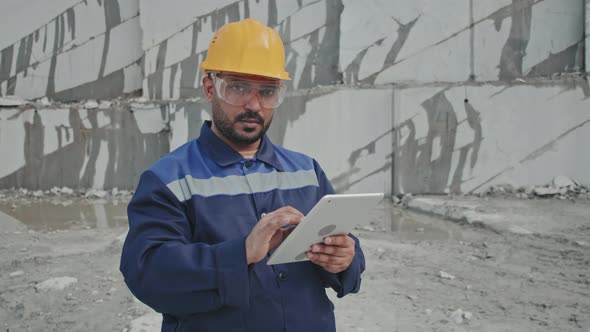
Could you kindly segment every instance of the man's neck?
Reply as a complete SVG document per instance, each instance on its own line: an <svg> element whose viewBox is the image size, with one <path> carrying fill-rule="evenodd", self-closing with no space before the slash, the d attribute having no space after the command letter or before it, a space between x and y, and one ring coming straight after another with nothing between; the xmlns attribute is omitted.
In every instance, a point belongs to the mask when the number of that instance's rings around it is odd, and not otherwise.
<svg viewBox="0 0 590 332"><path fill-rule="evenodd" d="M221 139L232 148L239 153L245 158L254 158L259 148L260 140L250 145L246 146L242 146L236 145L229 141L223 137Z"/></svg>
<svg viewBox="0 0 590 332"><path fill-rule="evenodd" d="M258 151L258 147L257 146L254 150L250 150L238 151L244 158L255 158L257 151Z"/></svg>

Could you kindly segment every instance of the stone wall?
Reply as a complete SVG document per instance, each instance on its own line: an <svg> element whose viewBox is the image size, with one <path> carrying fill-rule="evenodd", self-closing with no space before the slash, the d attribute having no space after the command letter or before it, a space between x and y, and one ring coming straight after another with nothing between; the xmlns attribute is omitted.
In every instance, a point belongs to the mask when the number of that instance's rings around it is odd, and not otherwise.
<svg viewBox="0 0 590 332"><path fill-rule="evenodd" d="M0 108L0 153L8 157L0 165L0 187L50 188L57 185L84 188L133 188L141 171L162 155L197 135L202 121L209 118L209 106L202 97L200 65L214 31L225 23L248 17L256 18L275 28L285 41L287 68L291 75L287 101L278 109L269 134L274 142L306 153L319 160L339 192L384 191L388 193L412 193L479 192L494 184L509 183L515 186L546 183L557 175L566 175L582 183L590 185L590 150L579 142L590 141L590 88L586 79L590 4L585 0L411 1L277 0L239 1L137 0L56 1L49 5L39 0L35 11L16 0L7 0L0 5L0 25L9 29L0 29L0 93L33 99L47 97L56 103L38 100L33 104ZM86 99L109 100L102 103L84 103ZM142 98L127 97L133 93L142 93ZM82 101L60 105L58 101Z"/></svg>
<svg viewBox="0 0 590 332"><path fill-rule="evenodd" d="M3 0L0 5L0 95L15 95L30 99L44 97L57 100L76 100L88 98L110 99L140 90L142 78L141 70L143 53L140 40L142 35L140 25L138 0L93 0L75 1L69 0L47 1L37 0L24 2L17 0Z"/></svg>

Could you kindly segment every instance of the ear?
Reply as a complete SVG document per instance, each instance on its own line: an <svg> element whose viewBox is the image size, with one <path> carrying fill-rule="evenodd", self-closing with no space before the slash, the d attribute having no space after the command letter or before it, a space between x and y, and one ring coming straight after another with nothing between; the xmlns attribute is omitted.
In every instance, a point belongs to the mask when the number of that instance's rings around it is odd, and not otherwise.
<svg viewBox="0 0 590 332"><path fill-rule="evenodd" d="M204 76L202 80L202 84L203 90L208 101L211 102L215 92L214 91L214 85L212 79L207 76Z"/></svg>

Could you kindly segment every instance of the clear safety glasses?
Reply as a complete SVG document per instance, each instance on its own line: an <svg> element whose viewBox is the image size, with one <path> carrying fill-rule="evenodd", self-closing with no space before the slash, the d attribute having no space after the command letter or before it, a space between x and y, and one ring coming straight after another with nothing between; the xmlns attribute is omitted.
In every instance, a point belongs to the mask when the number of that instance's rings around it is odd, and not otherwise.
<svg viewBox="0 0 590 332"><path fill-rule="evenodd" d="M247 105L256 95L262 107L267 108L276 108L283 102L287 88L279 82L276 84L263 84L252 81L233 80L229 78L222 78L215 75L211 75L218 97L231 105L238 106L242 106Z"/></svg>

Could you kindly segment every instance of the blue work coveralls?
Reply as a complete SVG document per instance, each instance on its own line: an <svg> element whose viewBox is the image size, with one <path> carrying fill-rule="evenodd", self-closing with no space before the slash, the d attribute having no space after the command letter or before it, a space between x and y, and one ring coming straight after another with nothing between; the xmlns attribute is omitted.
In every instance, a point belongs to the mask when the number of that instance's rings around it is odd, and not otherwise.
<svg viewBox="0 0 590 332"><path fill-rule="evenodd" d="M270 266L266 264L268 257L255 264L247 265L245 249L245 239L262 215L285 206L292 206L306 215L321 197L334 191L322 169L313 158L274 145L265 135L255 158L246 159L218 138L210 129L211 122L204 122L198 139L190 141L159 160L143 173L135 193L128 207L129 231L123 247L120 269L130 290L140 300L163 315L162 331L320 331L324 332L335 331L334 306L326 295L326 288L331 287L339 297L359 291L365 261L357 238L355 257L348 269L338 274L333 274L308 261Z"/></svg>

